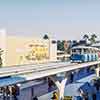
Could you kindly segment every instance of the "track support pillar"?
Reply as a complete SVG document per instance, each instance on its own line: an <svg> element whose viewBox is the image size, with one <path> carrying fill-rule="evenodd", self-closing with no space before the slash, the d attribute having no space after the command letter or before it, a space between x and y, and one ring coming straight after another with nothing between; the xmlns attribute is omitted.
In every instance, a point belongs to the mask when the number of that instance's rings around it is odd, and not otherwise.
<svg viewBox="0 0 100 100"><path fill-rule="evenodd" d="M59 100L63 100L64 98L64 91L66 84L67 81L70 73L68 72L66 73L65 74L64 80L63 78L61 82L60 82L55 78L53 76L49 76L50 79L54 82L58 89L59 94L58 92L59 96Z"/></svg>

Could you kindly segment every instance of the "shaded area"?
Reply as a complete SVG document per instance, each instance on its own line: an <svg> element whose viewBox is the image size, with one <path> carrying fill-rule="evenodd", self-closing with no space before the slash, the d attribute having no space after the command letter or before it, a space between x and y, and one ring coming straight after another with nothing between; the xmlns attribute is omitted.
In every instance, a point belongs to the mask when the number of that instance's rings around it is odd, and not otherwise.
<svg viewBox="0 0 100 100"><path fill-rule="evenodd" d="M8 77L0 79L0 87L6 86L18 83L18 82L25 81L25 78L23 77L15 76L11 76L13 77Z"/></svg>

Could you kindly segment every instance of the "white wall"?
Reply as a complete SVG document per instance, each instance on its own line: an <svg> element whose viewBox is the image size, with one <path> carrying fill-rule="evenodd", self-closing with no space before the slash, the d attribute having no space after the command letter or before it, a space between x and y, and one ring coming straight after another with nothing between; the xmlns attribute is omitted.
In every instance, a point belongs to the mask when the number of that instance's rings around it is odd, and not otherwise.
<svg viewBox="0 0 100 100"><path fill-rule="evenodd" d="M57 43L52 43L52 39L50 39L50 60L52 61L56 61L57 59Z"/></svg>

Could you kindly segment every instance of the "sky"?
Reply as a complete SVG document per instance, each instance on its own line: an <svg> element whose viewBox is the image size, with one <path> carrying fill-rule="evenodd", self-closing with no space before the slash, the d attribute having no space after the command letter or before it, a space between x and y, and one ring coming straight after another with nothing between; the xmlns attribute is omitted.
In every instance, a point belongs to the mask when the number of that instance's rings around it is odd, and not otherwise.
<svg viewBox="0 0 100 100"><path fill-rule="evenodd" d="M46 33L47 33L51 34L54 38L61 39L81 39L84 34L89 32L89 34L96 33L98 36L99 38L100 34L100 0L0 0L0 28L2 28L6 29L8 35L28 36L39 37L40 37Z"/></svg>

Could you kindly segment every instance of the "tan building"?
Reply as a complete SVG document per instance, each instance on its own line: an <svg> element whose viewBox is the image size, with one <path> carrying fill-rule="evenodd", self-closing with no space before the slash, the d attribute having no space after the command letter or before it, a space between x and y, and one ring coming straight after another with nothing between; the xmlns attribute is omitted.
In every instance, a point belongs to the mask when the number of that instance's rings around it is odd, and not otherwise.
<svg viewBox="0 0 100 100"><path fill-rule="evenodd" d="M56 43L52 43L52 40L36 39L28 37L9 36L5 35L4 36L5 32L6 31L2 31L1 30L2 36L1 34L2 42L1 40L0 44L3 44L3 46L1 46L1 47L3 51L2 57L3 61L3 66L7 66L18 65L23 64L38 63L43 63L48 61L52 61L56 60L57 56L56 58L57 51L57 47ZM3 34L2 32L3 32L4 32Z"/></svg>

